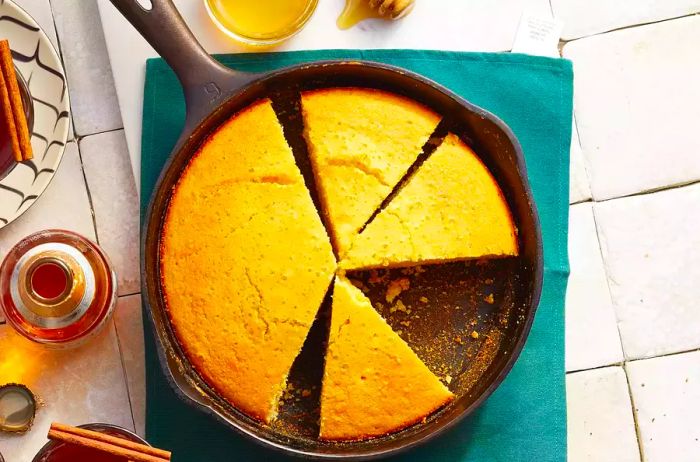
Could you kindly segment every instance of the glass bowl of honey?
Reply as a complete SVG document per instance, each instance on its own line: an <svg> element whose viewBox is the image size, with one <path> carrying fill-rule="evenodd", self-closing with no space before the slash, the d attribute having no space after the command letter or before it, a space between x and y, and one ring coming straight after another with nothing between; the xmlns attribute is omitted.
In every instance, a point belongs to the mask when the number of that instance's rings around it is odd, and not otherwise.
<svg viewBox="0 0 700 462"><path fill-rule="evenodd" d="M311 17L317 6L319 0L204 0L205 7L211 19L218 28L227 35L244 44L255 46L269 46L283 41L298 33Z"/></svg>

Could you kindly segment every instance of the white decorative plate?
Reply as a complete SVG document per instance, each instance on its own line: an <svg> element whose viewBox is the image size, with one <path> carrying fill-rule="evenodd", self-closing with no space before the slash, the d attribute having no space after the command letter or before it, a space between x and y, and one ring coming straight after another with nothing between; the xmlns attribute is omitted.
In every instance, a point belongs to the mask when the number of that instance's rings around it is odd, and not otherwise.
<svg viewBox="0 0 700 462"><path fill-rule="evenodd" d="M30 207L46 188L53 177L63 155L70 128L69 98L64 71L58 54L46 35L32 17L10 0L0 0L0 39L9 39L15 66L27 84L31 95L33 110L33 126L31 140L33 151L33 160L14 164L13 168L0 179L0 228L10 223Z"/></svg>

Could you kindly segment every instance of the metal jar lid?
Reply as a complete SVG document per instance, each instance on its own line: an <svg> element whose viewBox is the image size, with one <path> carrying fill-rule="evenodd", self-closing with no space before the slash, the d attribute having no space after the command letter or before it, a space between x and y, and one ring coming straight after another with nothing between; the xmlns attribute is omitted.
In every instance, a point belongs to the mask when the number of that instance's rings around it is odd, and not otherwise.
<svg viewBox="0 0 700 462"><path fill-rule="evenodd" d="M27 431L32 426L36 411L36 399L33 393L24 385L11 383L0 386L0 431L19 433ZM3 460L0 456L0 462Z"/></svg>

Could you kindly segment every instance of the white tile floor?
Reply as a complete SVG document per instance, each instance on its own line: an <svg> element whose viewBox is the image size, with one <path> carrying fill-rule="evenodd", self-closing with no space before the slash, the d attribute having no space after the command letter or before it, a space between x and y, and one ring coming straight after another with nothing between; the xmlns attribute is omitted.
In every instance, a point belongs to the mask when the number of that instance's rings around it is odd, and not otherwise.
<svg viewBox="0 0 700 462"><path fill-rule="evenodd" d="M570 207L570 215L569 252L571 269L566 296L566 371L575 371L594 368L622 362L624 358L619 336L616 316L612 305L608 283L597 237L592 207L591 203L583 203Z"/></svg>
<svg viewBox="0 0 700 462"><path fill-rule="evenodd" d="M615 366L567 374L566 382L568 399L567 403L569 444L568 449L568 461L573 462L640 462L640 453L638 448L631 403L626 376L623 367Z"/></svg>
<svg viewBox="0 0 700 462"><path fill-rule="evenodd" d="M700 15L684 18L612 32L567 43L563 49L564 56L574 61L576 120L584 155L588 163L593 196L597 201L700 180L700 137L689 135L700 123L700 88L697 78L700 73L697 45L700 41Z"/></svg>
<svg viewBox="0 0 700 462"><path fill-rule="evenodd" d="M41 403L32 429L22 436L0 433L0 450L7 462L29 462L41 446L46 443L46 434L51 422L58 421L74 425L92 422L108 422L128 428L134 428L114 325L111 321L102 333L89 343L71 351L50 350L28 341L16 334L8 325L0 325L0 383L17 382L26 384L37 396Z"/></svg>
<svg viewBox="0 0 700 462"><path fill-rule="evenodd" d="M99 21L94 21L97 16L97 4L93 1L67 0L51 0L51 5L60 42L69 88L73 122L76 135L81 136L122 128L122 123L113 78L104 42L103 34Z"/></svg>
<svg viewBox="0 0 700 462"><path fill-rule="evenodd" d="M115 324L125 372L134 424L136 432L141 435L145 435L145 400L146 396L145 383L145 371L143 354L144 350L143 326L141 312L142 308L140 294L120 297L114 316Z"/></svg>
<svg viewBox="0 0 700 462"><path fill-rule="evenodd" d="M573 204L591 200L591 192L589 179L586 164L581 147L575 117L572 128L572 134L570 154L570 203Z"/></svg>
<svg viewBox="0 0 700 462"><path fill-rule="evenodd" d="M616 29L678 17L700 12L700 0L557 0L551 0L552 9L556 17L566 24L561 37L565 40L571 40Z"/></svg>
<svg viewBox="0 0 700 462"><path fill-rule="evenodd" d="M607 267L610 291L618 320L622 342L627 359L638 359L700 348L700 265L700 212L700 184L660 192L596 203L594 207L602 251Z"/></svg>
<svg viewBox="0 0 700 462"><path fill-rule="evenodd" d="M100 244L110 256L118 275L119 295L133 294L140 291L139 258L139 217L138 198L133 175L128 157L124 155L127 151L123 130L117 130L84 137L79 143L86 178L94 209L97 236Z"/></svg>
<svg viewBox="0 0 700 462"><path fill-rule="evenodd" d="M700 351L630 362L627 366L630 387L633 395L642 452L647 462L663 462L667 461L682 462L696 461L700 459Z"/></svg>
<svg viewBox="0 0 700 462"><path fill-rule="evenodd" d="M580 136L572 141L570 244L571 273L566 308L569 461L700 461L700 351L688 351L700 348L700 269L700 185L673 186L700 181L700 145L695 134L700 123L700 58L700 17L692 16L639 27L630 26L700 12L699 0L590 0L551 0L554 13L565 22L566 39L600 34L564 43L563 53L575 63L575 117ZM96 239L109 251L120 274L121 294L112 326L92 344L71 352L36 352L36 360L17 368L11 360L16 351L36 348L14 337L7 325L0 325L0 381L25 380L47 399L47 407L41 410L35 429L23 437L0 436L0 450L9 462L25 462L45 440L46 424L55 417L72 424L104 419L143 432L144 396L140 301L138 293L138 204L123 133L111 80L111 73L93 1L50 0L56 20L57 39L47 0L19 0L61 47L68 74L78 142L69 144L62 165L48 190L23 217L0 231L0 255L25 234L49 227L69 228ZM85 400L60 401L60 392L80 386ZM66 364L81 365L78 376L65 373ZM513 20L489 26L514 29Z"/></svg>

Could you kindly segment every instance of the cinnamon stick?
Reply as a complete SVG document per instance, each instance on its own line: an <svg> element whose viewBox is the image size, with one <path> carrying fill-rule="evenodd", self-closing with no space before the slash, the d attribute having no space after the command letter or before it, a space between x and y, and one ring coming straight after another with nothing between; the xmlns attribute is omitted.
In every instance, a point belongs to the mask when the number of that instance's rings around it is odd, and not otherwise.
<svg viewBox="0 0 700 462"><path fill-rule="evenodd" d="M125 439L90 430L70 426L58 423L52 423L51 427L48 434L49 439L75 444L122 457L134 462L169 462L172 454L168 451L133 442Z"/></svg>
<svg viewBox="0 0 700 462"><path fill-rule="evenodd" d="M11 111L13 117L21 155L21 160L28 160L32 158L32 150L30 136L24 109L16 76L9 43L7 40L0 40L0 69L2 72L4 80L4 85L8 94Z"/></svg>
<svg viewBox="0 0 700 462"><path fill-rule="evenodd" d="M10 101L9 93L2 73L0 68L0 119L1 129L5 130L8 135L11 145L12 151L17 162L21 162L23 158L16 129Z"/></svg>

